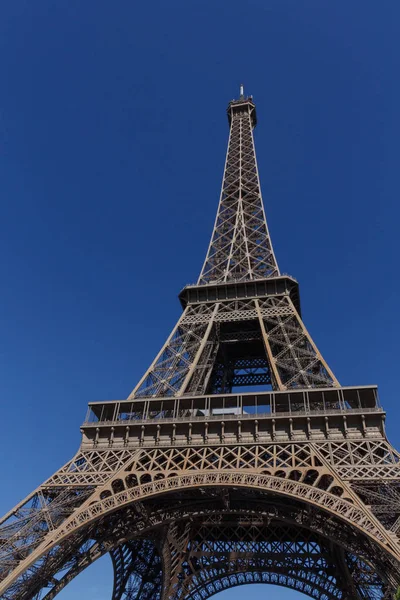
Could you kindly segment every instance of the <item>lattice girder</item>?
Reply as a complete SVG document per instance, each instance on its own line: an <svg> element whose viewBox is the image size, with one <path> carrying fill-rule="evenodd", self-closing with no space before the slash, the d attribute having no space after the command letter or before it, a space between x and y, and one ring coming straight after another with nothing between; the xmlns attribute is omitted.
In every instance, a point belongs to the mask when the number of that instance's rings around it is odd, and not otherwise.
<svg viewBox="0 0 400 600"><path fill-rule="evenodd" d="M112 600L156 600L161 597L163 581L162 566L161 556L153 540L145 539L133 539L115 548L110 552L114 569L114 584L112 596Z"/></svg>
<svg viewBox="0 0 400 600"><path fill-rule="evenodd" d="M276 583L276 577L284 585L306 591L312 588L310 578L302 575L302 569L288 577L285 575L282 562L290 544L297 544L302 560L309 560L309 552L303 550L307 546L310 551L316 543L323 543L324 547L330 548L329 538L335 543L343 543L353 557L354 551L368 557L374 557L373 546L360 545L363 536L354 536L345 524L335 523L317 510L305 511L291 501L286 504L281 502L277 504L271 497L267 504L260 504L261 497L243 494L237 490L227 495L211 489L199 495L198 491L191 496L188 489L184 494L177 492L138 507L134 505L116 513L110 518L98 521L80 532L80 536L74 544L75 535L69 539L68 549L76 547L86 538L95 539L100 535L102 540L99 548L95 548L98 556L114 547L116 552L139 535L138 544L149 535L160 545L174 549L168 560L166 551L160 553L164 555L163 564L167 574L171 573L170 564L175 560L175 567L181 565L181 549L191 547L195 556L200 552L199 535L194 533L199 530L214 531L214 536L203 535L203 548L206 558L215 552L215 561L220 561L219 553L229 550L232 559L234 549L239 550L238 560L231 568L231 575L238 574L244 559L240 557L240 551L247 550L240 543L249 543L249 532L254 552L256 544L267 561L267 553L275 559L264 564L263 581L268 582L265 572L266 565L270 567L270 583ZM144 561L140 556L138 561L126 561L130 566L120 572L128 576L131 567L135 585L131 587L132 593L140 588L141 579L137 577L137 573L143 573L143 566L150 565L149 552ZM314 578L315 585L321 594L330 585L329 574L320 573L319 578ZM192 585L196 585L208 578L208 570L201 569ZM21 586L17 595L4 596L8 599L26 599L34 596L23 595ZM67 554L63 548L55 556L60 567ZM63 588L62 582L45 596L46 600L54 597L56 592ZM175 598L174 590L165 586L163 598ZM69 581L80 571L75 567L67 577ZM46 564L46 560L36 574L38 580ZM175 535L177 522L182 523L179 534ZM356 567L357 577L363 578L360 568ZM226 535L228 524L234 533ZM270 532L269 537L262 533L266 527ZM261 563L257 563L260 568L253 570L261 574ZM155 545L149 541L145 543L152 549ZM361 561L362 571L366 570L365 562ZM44 577L47 586L48 577L44 569ZM21 583L27 585L30 591L29 580ZM325 597L310 593L311 597ZM184 540L193 540L188 546ZM199 523L199 510L203 517ZM81 562L81 570L85 567L85 562ZM181 575L176 580L178 584L182 579ZM284 545L279 546L279 540L284 541ZM193 529L193 523L197 523L197 529ZM382 563L379 569L388 567ZM384 589L379 579L380 590ZM294 546L291 554L294 560ZM371 585L366 581L364 587ZM346 589L341 581L340 586Z"/></svg>
<svg viewBox="0 0 400 600"><path fill-rule="evenodd" d="M220 201L211 241L199 280L200 284L233 280L243 281L280 275L272 247L265 217L258 174L253 135L254 117L253 119L254 106L251 101L244 101L230 106L231 126Z"/></svg>
<svg viewBox="0 0 400 600"><path fill-rule="evenodd" d="M308 388L338 386L338 382L321 355L301 319L289 295L267 298L189 305L157 357L131 394L130 398L167 397L191 394L217 393L222 391L231 392L233 387L240 385L263 384L272 383L275 389ZM248 367L256 369L260 360L264 361L264 377L240 381L236 378L229 357L221 360L224 354L235 351L236 360L247 361Z"/></svg>
<svg viewBox="0 0 400 600"><path fill-rule="evenodd" d="M361 598L349 577L346 579L337 558L338 549L324 539L299 528L277 522L270 523L262 520L255 521L243 519L239 522L230 517L217 521L191 525L190 542L182 553L181 572L173 593L166 597L177 599L209 596L216 592L222 579L228 578L229 584L224 587L237 586L245 573L258 574L258 580L271 581L277 580L283 585L301 590L312 597L324 599L332 598L349 599ZM364 582L363 593L368 591L368 582ZM372 583L376 585L376 578Z"/></svg>

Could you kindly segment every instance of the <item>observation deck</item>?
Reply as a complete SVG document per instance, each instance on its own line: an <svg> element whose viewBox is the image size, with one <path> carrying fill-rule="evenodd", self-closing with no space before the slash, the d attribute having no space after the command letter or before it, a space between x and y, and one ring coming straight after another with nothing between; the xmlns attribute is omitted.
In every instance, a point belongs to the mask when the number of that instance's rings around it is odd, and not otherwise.
<svg viewBox="0 0 400 600"><path fill-rule="evenodd" d="M229 125L231 125L231 121L235 114L246 112L250 113L253 129L257 124L257 117L256 108L252 96L245 97L244 95L242 85L241 90L240 96L238 100L232 100L229 104L227 110Z"/></svg>
<svg viewBox="0 0 400 600"><path fill-rule="evenodd" d="M292 440L299 442L369 438L381 438L384 434L384 412L380 405L376 386L304 389L277 392L239 393L212 395L153 398L90 403L86 419L81 427L84 447L127 446L181 445L219 443L223 444L279 442Z"/></svg>
<svg viewBox="0 0 400 600"><path fill-rule="evenodd" d="M299 286L297 281L292 277L288 275L282 275L282 276L241 281L213 282L198 285L194 284L185 286L179 294L180 301L183 308L190 304L205 302L223 301L256 298L261 297L289 295L290 296L297 311L301 315L300 305Z"/></svg>

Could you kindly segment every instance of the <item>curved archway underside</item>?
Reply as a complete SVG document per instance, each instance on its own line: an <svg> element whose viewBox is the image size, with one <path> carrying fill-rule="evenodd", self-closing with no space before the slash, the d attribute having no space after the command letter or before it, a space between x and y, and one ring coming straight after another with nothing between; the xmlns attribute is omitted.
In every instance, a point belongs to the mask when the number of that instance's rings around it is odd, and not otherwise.
<svg viewBox="0 0 400 600"><path fill-rule="evenodd" d="M99 557L109 552L113 560L115 579L112 600L181 600L201 600L227 588L248 583L271 583L294 589L319 600L382 599L398 575L398 564L366 535L362 535L348 523L316 507L312 507L295 499L285 498L255 489L206 487L173 492L131 504L81 528L56 547L51 549L30 574L28 588L24 579L17 580L9 589L3 600L52 599L78 574Z"/></svg>

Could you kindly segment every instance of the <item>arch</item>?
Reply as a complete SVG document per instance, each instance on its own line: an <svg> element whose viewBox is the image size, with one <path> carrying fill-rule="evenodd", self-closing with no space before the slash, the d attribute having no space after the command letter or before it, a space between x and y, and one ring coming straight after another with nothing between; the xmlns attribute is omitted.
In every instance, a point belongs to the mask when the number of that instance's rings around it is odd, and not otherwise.
<svg viewBox="0 0 400 600"><path fill-rule="evenodd" d="M162 512L153 515L147 526L143 528L143 522L139 521L135 526L136 512L132 506L126 506L112 515L105 521L101 519L64 542L64 548L61 547L61 553L65 555L65 559L72 567L47 595L42 600L51 600L70 581L96 559L106 552L117 550L119 546L128 544L130 539L148 539L161 535L154 533L154 527L158 526L161 533L170 524L202 518L208 526L213 520L217 524L221 524L221 517L236 520L239 524L245 521L259 523L261 514L267 524L273 519L277 526L290 527L294 533L291 539L297 539L298 533L305 540L301 530L307 534L308 529L312 536L325 540L324 544L329 544L332 539L345 548L348 554L354 552L352 544L356 538L350 525L328 522L325 513L318 509L309 512L300 502L276 503L272 498L260 493L255 494L250 490L231 490L232 501L236 500L235 507L226 511L215 510L215 493L212 488L207 491L207 497L203 504L198 504L198 494L190 490L181 490L164 498L167 513ZM77 535L80 541L101 535L98 544L89 550L88 558L82 555L79 561L75 560L76 554L68 556L68 550L74 545ZM376 550L366 538L364 546L357 547L363 556L367 553L375 561ZM159 499L153 499L144 505L146 513L159 503ZM299 583L293 584L293 575L287 586L297 590ZM375 567L382 572L382 562L379 556ZM275 580L269 583L276 583L276 577L282 582L284 573L276 573ZM304 516L309 516L313 521L304 521ZM21 593L15 597L27 597ZM209 510L204 509L209 502ZM193 500L192 509L188 508ZM118 530L118 538L114 535ZM350 595L351 600L356 597ZM105 523L108 531L104 529Z"/></svg>
<svg viewBox="0 0 400 600"><path fill-rule="evenodd" d="M321 586L316 580L310 581L305 577L297 576L292 576L274 572L240 571L236 571L225 576L212 578L204 582L192 592L185 596L181 596L186 600L193 600L200 597L204 600L217 594L225 590L244 585L259 584L270 584L301 592L307 596L319 600L359 600L350 597L346 597L336 591L335 586L332 586L332 590L326 589L321 580Z"/></svg>
<svg viewBox="0 0 400 600"><path fill-rule="evenodd" d="M112 496L112 492L110 490L106 489L100 493L100 499L102 500L108 498ZM92 506L94 504L96 503L93 501L91 501Z"/></svg>
<svg viewBox="0 0 400 600"><path fill-rule="evenodd" d="M279 530L283 532L283 544L271 549L254 546L254 530L248 527L248 538L242 536L236 543L246 556L255 551L259 557L257 564L253 563L249 569L243 572L243 558L238 557L238 562L219 557L219 561L207 562L207 557L194 564L190 562L190 552L194 551L196 557L199 557L199 546L190 542L188 547L187 560L183 567L183 573L191 573L188 580L180 579L182 586L177 588L173 596L177 600L193 600L200 597L207 598L224 589L249 583L274 584L300 591L312 598L320 600L354 600L359 597L356 590L348 591L340 576L339 563L336 575L332 571L337 552L331 552L328 537L308 531L296 523L286 523L280 520L271 528L272 536L269 543L273 544L279 535ZM115 579L113 600L120 600L129 579L129 589L140 591L140 596L130 595L128 600L142 599L153 599L153 593L160 589L162 573L159 569L153 569L154 557L148 557L147 564L151 571L151 577L145 577L144 583L141 577L144 573L143 564L143 557L148 549L152 550L155 546L149 537L139 537L110 548L109 544L91 547L90 554L94 557L93 547L97 552L96 559L109 550L112 557L115 570ZM52 600L62 588L92 562L93 558L89 561L83 560L75 563L74 569L42 599ZM235 542L235 535L229 535L230 545L226 552L237 554L232 548ZM197 531L209 526L209 518L198 524ZM282 553L289 557L289 562L282 566ZM300 540L299 548L290 551L291 542L295 544ZM158 587L153 585L147 586L158 577ZM196 527L192 532L192 539L196 540ZM242 521L246 514L244 509L243 516L238 520ZM262 545L268 537L264 535ZM324 564L328 571L323 572ZM122 512L120 516L123 521L124 517ZM302 566L301 559L306 560ZM193 567L197 564L197 572ZM270 527L266 521L265 527ZM192 521L191 516L186 519ZM251 544L245 547L246 542Z"/></svg>
<svg viewBox="0 0 400 600"><path fill-rule="evenodd" d="M146 484L151 482L152 480L152 475L149 473L144 473L140 475L140 485L143 486Z"/></svg>
<svg viewBox="0 0 400 600"><path fill-rule="evenodd" d="M308 504L316 506L349 523L356 528L363 535L369 536L396 559L400 559L400 542L388 533L374 516L367 513L365 507L357 506L345 499L333 494L326 490L314 487L299 481L256 473L251 473L244 471L216 471L201 471L147 482L135 487L116 493L93 504L85 503L68 519L60 526L54 537L54 544L58 542L85 525L98 518L136 501L167 493L174 490L204 487L237 487L252 488L300 500ZM324 487L332 482L328 474L324 480Z"/></svg>
<svg viewBox="0 0 400 600"><path fill-rule="evenodd" d="M327 491L332 485L334 481L334 479L332 475L328 474L321 475L321 476L317 482L317 487L322 490Z"/></svg>
<svg viewBox="0 0 400 600"><path fill-rule="evenodd" d="M315 469L310 469L308 470L307 470L304 477L303 482L311 486L315 485L314 484L317 480L319 476L319 472Z"/></svg>
<svg viewBox="0 0 400 600"><path fill-rule="evenodd" d="M270 494L296 500L319 509L358 530L360 536L368 538L373 544L379 544L391 561L398 561L398 543L384 530L380 524L361 507L355 505L342 498L320 489L311 487L303 482L241 471L203 471L154 481L118 492L106 497L104 487L95 503L92 496L69 518L53 533L52 537L36 549L30 555L2 584L4 591L23 573L42 556L86 527L95 523L100 519L136 502L163 496L173 492L213 488L232 488L253 490L267 495Z"/></svg>
<svg viewBox="0 0 400 600"><path fill-rule="evenodd" d="M302 474L300 470L296 469L292 469L289 473L288 478L295 481L300 481L302 477Z"/></svg>
<svg viewBox="0 0 400 600"><path fill-rule="evenodd" d="M129 474L125 479L126 486L129 488L132 488L137 486L138 484L138 479L136 475L134 474Z"/></svg>
<svg viewBox="0 0 400 600"><path fill-rule="evenodd" d="M119 479L114 479L111 484L112 489L115 495L116 494L124 490L125 488L124 484L122 479L118 478Z"/></svg>
<svg viewBox="0 0 400 600"><path fill-rule="evenodd" d="M321 577L312 581L305 575L299 574L297 576L276 572L261 571L243 572L239 570L224 576L204 579L184 596L176 595L187 600L194 598L194 594L199 593L204 599L229 588L247 584L256 583L271 584L299 591L310 597L320 600L336 600L342 598L335 585L331 585ZM121 598L127 582L131 573L127 570L122 572L121 577L118 579L116 562L119 554L124 554L126 545L119 546L115 549L96 543L82 556L82 560L75 563L72 569L65 574L49 592L42 596L42 600L53 600L67 585L90 565L109 552L114 566L115 577L112 600L116 600ZM139 586L140 594L144 589ZM138 600L142 596L136 596ZM130 600L134 600L133 596Z"/></svg>
<svg viewBox="0 0 400 600"><path fill-rule="evenodd" d="M339 553L325 536L306 529L296 523L274 522L265 521L261 523L255 519L244 524L244 518L234 522L228 517L221 519L210 525L208 518L200 525L193 524L190 539L182 565L181 588L177 589L177 597L186 599L205 598L219 592L222 584L224 589L247 583L271 583L299 590L311 597L323 600L343 599L347 584L342 575L337 559Z"/></svg>

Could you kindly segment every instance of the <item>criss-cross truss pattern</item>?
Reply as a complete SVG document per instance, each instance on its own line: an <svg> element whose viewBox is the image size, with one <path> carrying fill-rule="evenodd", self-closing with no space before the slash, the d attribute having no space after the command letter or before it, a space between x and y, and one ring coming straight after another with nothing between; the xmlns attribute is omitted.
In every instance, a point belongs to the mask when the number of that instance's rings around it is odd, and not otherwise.
<svg viewBox="0 0 400 600"><path fill-rule="evenodd" d="M274 256L263 209L253 139L256 116L253 98L245 98L242 91L239 99L228 104L230 135L220 203L210 245L198 283L184 288L179 296L184 311L158 355L126 400L91 402L82 428L82 443L76 455L0 520L0 600L51 600L88 566L107 553L111 556L114 572L113 600L204 600L225 589L251 583L275 584L297 590L316 600L391 600L400 583L400 456L385 437L385 417L375 386L341 387L302 321L298 282L280 273Z"/></svg>
<svg viewBox="0 0 400 600"><path fill-rule="evenodd" d="M239 281L278 276L279 271L272 247L264 212L257 165L253 135L253 128L256 124L255 107L251 99L242 98L238 101L233 101L228 108L230 124L230 133L220 201L215 225L207 255L198 283L202 284L235 280Z"/></svg>
<svg viewBox="0 0 400 600"><path fill-rule="evenodd" d="M162 590L162 565L160 555L154 542L151 540L138 539L122 544L110 552L113 563L114 571L114 579L113 600L117 599L132 600L136 599L145 600L159 600Z"/></svg>
<svg viewBox="0 0 400 600"><path fill-rule="evenodd" d="M315 345L304 325L289 294L283 294L259 299L243 299L213 303L201 303L188 306L166 343L150 368L134 390L131 397L165 397L186 394L229 393L236 387L254 385L270 384L276 389L338 386L337 380Z"/></svg>
<svg viewBox="0 0 400 600"><path fill-rule="evenodd" d="M364 569L368 576L359 582L354 581L350 569L346 578L345 571L341 568L344 564L351 569L354 563L352 557L326 542L324 538L296 527L251 519L243 519L239 522L231 518L225 518L217 522L210 519L208 522L193 526L180 571L180 576L175 586L175 598L188 598L195 600L208 597L231 586L255 582L271 583L299 590L313 598L340 599L359 597L359 593L368 598L374 597L375 588L379 588L379 580L365 564Z"/></svg>

